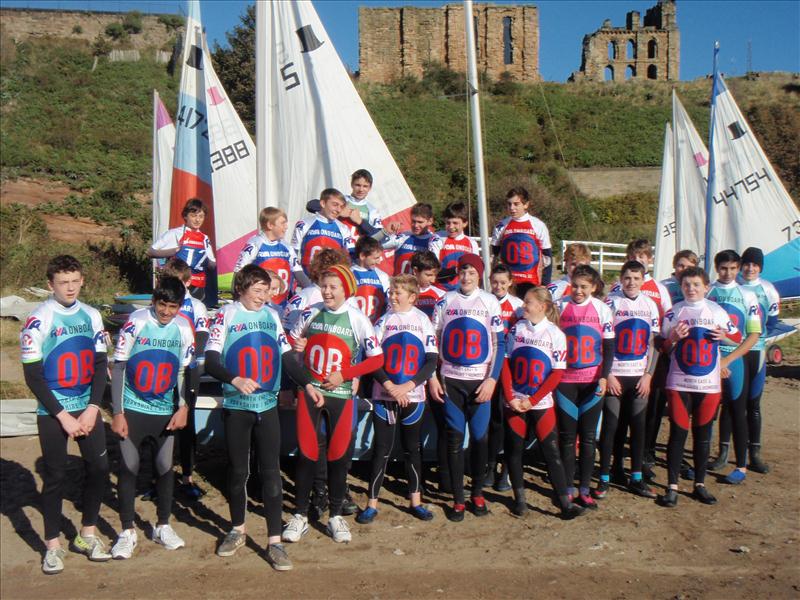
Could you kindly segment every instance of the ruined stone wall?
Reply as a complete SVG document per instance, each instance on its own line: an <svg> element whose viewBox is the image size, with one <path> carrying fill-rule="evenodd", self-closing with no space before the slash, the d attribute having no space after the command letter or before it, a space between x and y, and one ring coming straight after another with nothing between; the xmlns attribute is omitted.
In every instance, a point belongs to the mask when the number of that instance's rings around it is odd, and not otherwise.
<svg viewBox="0 0 800 600"><path fill-rule="evenodd" d="M458 3L437 8L374 8L360 7L359 12L360 50L360 77L363 81L386 83L405 76L421 77L426 62L438 62L456 71L466 72L465 28L463 6ZM476 4L472 12L475 21L478 69L497 80L503 72L510 72L516 81L535 81L539 79L539 38L538 11L535 6L524 6ZM506 39L506 28L511 38Z"/></svg>
<svg viewBox="0 0 800 600"><path fill-rule="evenodd" d="M603 81L607 79L606 68L611 69L611 80L619 82L628 79L666 81L679 79L680 39L674 0L661 0L647 11L642 25L639 12L627 13L626 27L613 27L610 20L606 20L600 29L584 37L581 68L570 77L570 81Z"/></svg>
<svg viewBox="0 0 800 600"><path fill-rule="evenodd" d="M0 8L0 26L4 36L8 36L16 42L20 42L30 38L50 36L62 38L81 39L91 42L99 35L104 33L107 26L112 23L121 22L126 13L110 12L101 12ZM142 15L142 32L129 35L125 45L131 48L140 49L153 47L160 48L169 42L175 32L169 32L164 24L158 22L158 15ZM75 29L80 29L80 33L76 33Z"/></svg>

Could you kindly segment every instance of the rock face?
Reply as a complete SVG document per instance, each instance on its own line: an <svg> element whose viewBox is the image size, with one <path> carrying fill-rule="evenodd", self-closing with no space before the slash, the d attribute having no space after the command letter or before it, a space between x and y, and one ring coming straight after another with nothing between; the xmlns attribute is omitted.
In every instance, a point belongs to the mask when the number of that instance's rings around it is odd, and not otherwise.
<svg viewBox="0 0 800 600"><path fill-rule="evenodd" d="M405 76L422 77L425 62L438 62L455 71L466 72L466 65L464 9L460 3L434 8L403 7L399 8L377 8L359 7L360 77L362 81L386 83ZM516 81L530 82L539 80L539 36L538 9L534 6L494 5L476 4L473 9L476 37L478 70L498 80L505 71Z"/></svg>
<svg viewBox="0 0 800 600"><path fill-rule="evenodd" d="M52 37L78 39L94 41L98 35L105 35L105 30L108 25L121 22L126 13L67 10L44 10L7 8L3 7L0 11L0 26L3 36L7 36L16 42L20 42L32 37ZM153 48L160 48L169 42L174 36L174 31L168 31L166 26L158 21L158 15L141 15L142 31L128 36L126 46L136 49Z"/></svg>
<svg viewBox="0 0 800 600"><path fill-rule="evenodd" d="M584 36L581 69L571 74L570 81L604 81L647 80L666 81L679 79L680 39L676 16L676 5L674 0L660 0L657 4L646 11L643 24L637 11L627 13L626 27L613 27L610 20L606 20L600 29Z"/></svg>

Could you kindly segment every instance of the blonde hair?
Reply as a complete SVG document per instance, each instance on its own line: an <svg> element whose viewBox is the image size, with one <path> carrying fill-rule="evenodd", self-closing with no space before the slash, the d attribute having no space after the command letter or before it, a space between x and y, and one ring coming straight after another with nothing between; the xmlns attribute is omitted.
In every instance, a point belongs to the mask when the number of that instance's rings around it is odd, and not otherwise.
<svg viewBox="0 0 800 600"><path fill-rule="evenodd" d="M395 287L403 289L411 294L418 295L419 293L419 285L415 276L410 274L400 274L391 278L391 287Z"/></svg>
<svg viewBox="0 0 800 600"><path fill-rule="evenodd" d="M591 251L585 244L579 243L569 244L565 250L563 258L563 263L583 261L591 262Z"/></svg>
<svg viewBox="0 0 800 600"><path fill-rule="evenodd" d="M287 283L282 279L278 273L272 270L266 270L266 272L269 276L271 281L276 280L280 282L280 288L278 293L283 294L287 289Z"/></svg>
<svg viewBox="0 0 800 600"><path fill-rule="evenodd" d="M534 288L529 289L525 296L526 300L528 296L533 296L536 300L545 305L545 315L547 319L557 326L559 325L559 313L551 294L546 287L539 286Z"/></svg>
<svg viewBox="0 0 800 600"><path fill-rule="evenodd" d="M281 209L276 207L264 207L259 214L259 225L262 230L266 228L267 224L273 224L278 218L282 217L286 218L287 216L285 212Z"/></svg>
<svg viewBox="0 0 800 600"><path fill-rule="evenodd" d="M674 255L672 263L673 268L677 266L677 264L680 260L684 258L692 262L694 266L698 266L699 260L697 254L691 250L686 249L678 252Z"/></svg>

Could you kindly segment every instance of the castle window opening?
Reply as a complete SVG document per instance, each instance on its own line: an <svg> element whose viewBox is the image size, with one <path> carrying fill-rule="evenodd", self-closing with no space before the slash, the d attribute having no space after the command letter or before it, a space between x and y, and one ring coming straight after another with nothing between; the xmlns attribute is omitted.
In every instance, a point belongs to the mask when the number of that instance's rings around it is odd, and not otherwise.
<svg viewBox="0 0 800 600"><path fill-rule="evenodd" d="M634 41L632 40L628 40L627 45L627 58L631 59L635 59L636 57L636 46Z"/></svg>
<svg viewBox="0 0 800 600"><path fill-rule="evenodd" d="M647 71L647 78L653 80L657 79L657 69L656 65L649 65Z"/></svg>
<svg viewBox="0 0 800 600"><path fill-rule="evenodd" d="M476 56L480 56L480 43L479 28L479 24L478 17L474 15L473 20L474 36L475 44Z"/></svg>
<svg viewBox="0 0 800 600"><path fill-rule="evenodd" d="M658 54L658 45L656 39L651 39L648 43L647 49L648 53L648 58L653 59L657 58Z"/></svg>
<svg viewBox="0 0 800 600"><path fill-rule="evenodd" d="M504 64L508 65L513 64L513 48L512 27L513 19L510 17L503 17L503 29L504 51Z"/></svg>
<svg viewBox="0 0 800 600"><path fill-rule="evenodd" d="M628 80L634 78L636 73L635 70L634 66L630 65L628 65L625 72L625 79Z"/></svg>
<svg viewBox="0 0 800 600"><path fill-rule="evenodd" d="M610 65L605 68L604 73L604 81L613 81L614 79L614 68Z"/></svg>
<svg viewBox="0 0 800 600"><path fill-rule="evenodd" d="M612 60L616 59L617 55L617 46L615 41L610 41L608 44L608 60Z"/></svg>

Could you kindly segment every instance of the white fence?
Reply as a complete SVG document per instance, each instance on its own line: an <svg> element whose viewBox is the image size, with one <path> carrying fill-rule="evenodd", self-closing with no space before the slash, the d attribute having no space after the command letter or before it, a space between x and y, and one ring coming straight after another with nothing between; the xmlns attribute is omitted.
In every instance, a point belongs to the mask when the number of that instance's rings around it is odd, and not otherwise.
<svg viewBox="0 0 800 600"><path fill-rule="evenodd" d="M586 241L562 240L561 253L562 261L567 246L574 244L584 244L590 249L592 256L592 260L591 265L597 268L601 276L605 269L612 269L619 270L626 261L626 244Z"/></svg>

